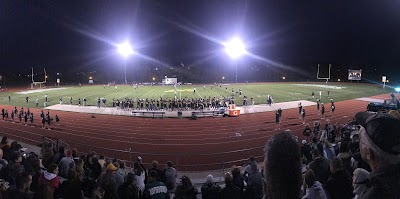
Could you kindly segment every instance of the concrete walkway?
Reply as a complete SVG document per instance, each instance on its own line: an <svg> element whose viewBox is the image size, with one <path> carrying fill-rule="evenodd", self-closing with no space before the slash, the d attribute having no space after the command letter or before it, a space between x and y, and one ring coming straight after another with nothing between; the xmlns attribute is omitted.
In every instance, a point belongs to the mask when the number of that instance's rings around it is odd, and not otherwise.
<svg viewBox="0 0 400 199"><path fill-rule="evenodd" d="M86 113L95 114L118 115L135 116L139 116L143 117L143 114L138 113L134 114L130 111L128 111L113 107L104 107L98 108L94 106L89 106L65 105L61 105L57 104L52 106L47 107L44 109L54 110L74 112ZM265 104L245 106L239 106L236 108L240 109L241 114L249 114L254 113L274 111L279 108L283 109L288 109L297 108L300 101L303 107L316 105L316 103L314 102L303 100L299 101L285 102L279 103L275 103L270 106ZM154 112L166 112L165 113L164 117L174 118L178 117L178 111L155 111ZM192 112L202 112L200 111L182 111L182 117L191 117ZM153 114L146 114L145 117L153 117ZM139 110L146 112L153 112L145 110ZM154 117L161 117L161 115L157 115ZM200 114L198 117L202 117Z"/></svg>

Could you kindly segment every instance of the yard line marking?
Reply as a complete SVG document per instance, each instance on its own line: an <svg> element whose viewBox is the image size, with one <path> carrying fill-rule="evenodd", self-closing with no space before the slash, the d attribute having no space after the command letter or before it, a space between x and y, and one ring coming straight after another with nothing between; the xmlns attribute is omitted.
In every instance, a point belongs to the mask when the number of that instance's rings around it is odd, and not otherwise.
<svg viewBox="0 0 400 199"><path fill-rule="evenodd" d="M145 96L151 92L155 90L156 89L153 89L143 95L138 98L141 98Z"/></svg>

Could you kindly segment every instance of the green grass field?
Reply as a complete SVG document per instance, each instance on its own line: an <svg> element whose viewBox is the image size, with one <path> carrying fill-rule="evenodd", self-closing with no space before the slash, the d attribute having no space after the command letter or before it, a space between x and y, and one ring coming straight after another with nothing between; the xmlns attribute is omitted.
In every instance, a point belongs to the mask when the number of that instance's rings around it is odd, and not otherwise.
<svg viewBox="0 0 400 199"><path fill-rule="evenodd" d="M185 85L177 87L177 98L205 98L217 96L232 96L232 88L236 90L241 89L243 95L247 96L249 100L252 96L257 104L266 104L266 95L271 95L275 103L280 102L302 100L316 101L311 98L311 92L314 91L316 99L319 95L319 91L322 91L322 102L328 102L327 92L329 89L331 98L338 101L376 95L393 92L391 89L383 89L380 85L353 83L336 83L322 84L312 83L308 84L298 83L256 83L254 84L240 84L222 85L222 87L214 87L211 91L211 85L206 85L206 90L203 89L203 85ZM59 104L59 97L62 96L63 100L63 104L69 104L69 98L73 97L73 104L78 104L78 98L82 99L86 97L88 105L96 106L98 97L107 99L107 104L111 104L113 98L118 99L126 98L139 99L152 98L157 99L161 97L171 100L174 96L174 90L173 86L141 86L135 91L133 86L118 85L118 92L113 86L103 88L103 85L88 86L65 87L59 90L45 91L27 94L18 94L15 92L0 92L0 103L6 105L29 107L35 107L35 99L39 98L39 107L42 108L45 100L45 94L48 94L48 106ZM235 94L234 96L238 105L242 104L242 98ZM318 86L333 86L344 87L340 89L320 87ZM29 104L25 102L25 96L29 96ZM11 95L11 102L8 102L8 95ZM196 94L192 91L195 86L197 90Z"/></svg>

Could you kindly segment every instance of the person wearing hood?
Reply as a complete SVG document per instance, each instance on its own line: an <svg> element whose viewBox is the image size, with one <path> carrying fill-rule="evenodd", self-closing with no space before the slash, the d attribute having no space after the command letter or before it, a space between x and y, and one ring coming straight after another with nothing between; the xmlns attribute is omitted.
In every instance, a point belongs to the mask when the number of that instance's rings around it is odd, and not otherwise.
<svg viewBox="0 0 400 199"><path fill-rule="evenodd" d="M57 164L52 163L47 166L47 170L42 173L38 180L39 186L38 190L35 194L35 198L48 199L52 199L54 194L54 193L59 186L61 181L59 177L58 176L58 168Z"/></svg>
<svg viewBox="0 0 400 199"><path fill-rule="evenodd" d="M316 181L316 178L314 173L313 170L310 170L306 172L304 179L304 183L303 185L305 189L305 193L306 192L302 199L327 199L327 197L322 185L319 181Z"/></svg>
<svg viewBox="0 0 400 199"><path fill-rule="evenodd" d="M358 199L362 198L363 194L364 194L367 187L367 185L369 182L368 178L370 174L367 170L360 168L358 168L354 170L353 175L353 188L354 188L353 192L355 195L356 196L352 199Z"/></svg>
<svg viewBox="0 0 400 199"><path fill-rule="evenodd" d="M359 131L360 137L360 153L364 161L368 163L372 170L369 176L370 185L362 196L362 199L369 199L378 198L382 199L397 198L400 196L400 133L400 120L392 115L383 113L374 114L370 114L366 112L360 112L355 115L357 123L362 126Z"/></svg>

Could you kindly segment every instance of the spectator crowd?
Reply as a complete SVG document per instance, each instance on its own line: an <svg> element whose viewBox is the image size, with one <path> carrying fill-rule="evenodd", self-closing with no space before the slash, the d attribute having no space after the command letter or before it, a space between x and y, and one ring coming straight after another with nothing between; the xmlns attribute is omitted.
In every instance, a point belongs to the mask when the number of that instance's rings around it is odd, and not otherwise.
<svg viewBox="0 0 400 199"><path fill-rule="evenodd" d="M3 137L0 143L0 199L24 199L32 198L43 199L62 198L66 199L89 198L120 199L166 199L170 198L183 199L201 198L208 199L317 199L347 199L400 198L400 121L399 112L392 112L372 114L365 112L356 113L355 120L341 126L331 127L328 122L323 130L319 130L319 124L315 124L313 130L308 126L300 145L291 132L285 131L275 134L266 144L263 164L258 163L256 158L250 157L246 166L233 166L231 170L224 174L224 183L216 182L211 174L206 177L202 186L198 189L189 177L184 175L178 179L178 172L171 161L167 161L163 167L154 159L148 169L144 164L142 157L138 156L131 169L126 168L125 162L115 159L108 159L94 152L79 155L76 149L69 150L61 146L56 149L52 144L44 143L42 148L40 157L33 153L26 154L25 149L16 141L9 143L7 137Z"/></svg>

